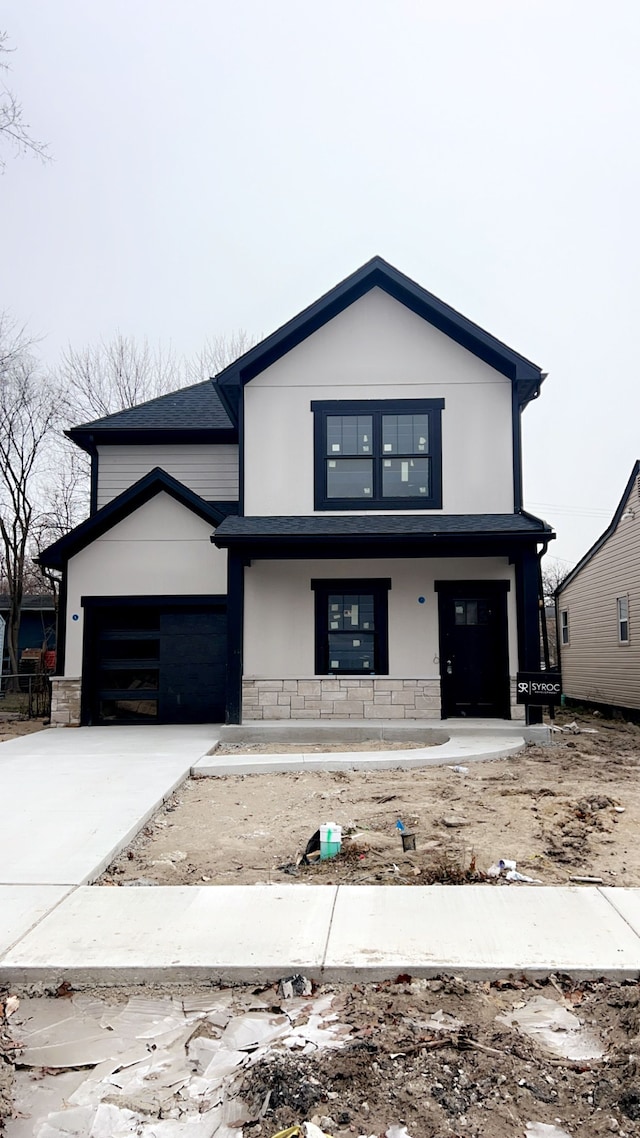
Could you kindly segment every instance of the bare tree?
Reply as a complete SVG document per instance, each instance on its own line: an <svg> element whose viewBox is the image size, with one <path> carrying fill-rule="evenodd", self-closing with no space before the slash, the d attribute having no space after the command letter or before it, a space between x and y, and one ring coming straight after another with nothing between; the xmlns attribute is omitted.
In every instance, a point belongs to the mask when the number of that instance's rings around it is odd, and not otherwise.
<svg viewBox="0 0 640 1138"><path fill-rule="evenodd" d="M242 329L238 329L227 336L218 335L206 340L203 347L194 360L187 363L187 372L190 382L195 382L215 376L256 344L258 338Z"/></svg>
<svg viewBox="0 0 640 1138"><path fill-rule="evenodd" d="M73 422L90 421L133 406L169 392L184 385L184 370L171 349L152 349L146 339L140 342L119 333L110 341L100 340L97 344L78 350L69 347L63 355L58 375L61 389L65 391L69 417Z"/></svg>
<svg viewBox="0 0 640 1138"><path fill-rule="evenodd" d="M119 333L111 340L103 340L79 350L69 347L63 355L58 374L59 386L66 392L67 414L70 421L78 423L104 417L214 376L251 347L256 340L240 329L229 336L219 335L206 341L202 349L193 360L185 360L177 357L173 349L161 346L151 347L147 339L139 341Z"/></svg>
<svg viewBox="0 0 640 1138"><path fill-rule="evenodd" d="M0 540L10 602L7 624L7 645L12 673L18 670L18 636L28 550L38 509L40 479L47 442L59 422L60 402L58 392L50 381L40 373L33 357L24 351L2 374L0 386Z"/></svg>
<svg viewBox="0 0 640 1138"><path fill-rule="evenodd" d="M44 160L48 159L47 147L42 143L37 141L31 136L29 124L25 121L22 106L13 92L0 79L0 141L11 145L16 154L31 152ZM7 73L11 68L6 58L13 50L8 45L8 34L4 31L0 31L0 72ZM0 172L6 168L6 162L0 153Z"/></svg>
<svg viewBox="0 0 640 1138"><path fill-rule="evenodd" d="M564 581L571 571L567 564L553 557L547 556L542 563L542 579L543 597L546 605L550 605L554 604L555 592Z"/></svg>
<svg viewBox="0 0 640 1138"><path fill-rule="evenodd" d="M53 595L56 609L58 605L60 578L59 572L40 564L37 559L42 551L78 525L89 514L89 467L86 454L61 435L49 441L47 448L47 481L41 492L41 508L33 523L28 552L34 563L32 572L25 566L24 580L26 585L36 588L44 581L46 590Z"/></svg>
<svg viewBox="0 0 640 1138"><path fill-rule="evenodd" d="M9 368L26 353L31 351L35 342L29 337L25 328L19 325L15 319L7 312L0 312L0 384L5 372Z"/></svg>

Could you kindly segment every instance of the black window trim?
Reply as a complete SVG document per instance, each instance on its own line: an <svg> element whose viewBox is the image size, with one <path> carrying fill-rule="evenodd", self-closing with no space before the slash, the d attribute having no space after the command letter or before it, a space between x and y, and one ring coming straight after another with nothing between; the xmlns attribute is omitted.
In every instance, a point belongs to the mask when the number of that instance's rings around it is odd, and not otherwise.
<svg viewBox="0 0 640 1138"><path fill-rule="evenodd" d="M314 509L318 511L372 510L381 511L412 511L416 509L433 510L442 508L442 442L441 413L445 405L444 398L427 399L395 399L311 401L311 409L314 415ZM374 414L425 414L429 414L429 449L431 481L431 493L427 499L406 497L338 498L328 498L326 492L326 419L331 415ZM382 462L382 454L372 454L374 467Z"/></svg>
<svg viewBox="0 0 640 1138"><path fill-rule="evenodd" d="M336 579L320 578L311 580L310 586L315 595L315 675L322 676L360 677L370 675L388 675L389 668L388 657L388 594L391 588L391 578L342 578ZM348 593L371 594L374 598L375 627L374 632L374 667L366 672L349 673L345 671L332 671L329 666L327 600L330 593Z"/></svg>

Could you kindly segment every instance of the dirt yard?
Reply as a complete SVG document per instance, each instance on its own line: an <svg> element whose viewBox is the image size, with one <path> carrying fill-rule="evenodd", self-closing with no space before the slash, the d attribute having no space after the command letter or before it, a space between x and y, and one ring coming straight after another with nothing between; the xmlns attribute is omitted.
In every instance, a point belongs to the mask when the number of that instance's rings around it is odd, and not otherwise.
<svg viewBox="0 0 640 1138"><path fill-rule="evenodd" d="M29 720L16 717L12 715L6 716L0 715L0 743L42 730L46 722L42 719L33 719Z"/></svg>
<svg viewBox="0 0 640 1138"><path fill-rule="evenodd" d="M392 884L464 883L484 880L487 869L500 859L517 861L517 870L546 884L566 884L575 876L594 877L609 885L640 886L640 726L583 715L576 720L583 733L568 733L565 726L573 715L564 715L565 730L550 747L530 746L514 758L469 764L464 774L445 766L406 771L267 774L188 780L101 878L101 884L245 884L270 882ZM343 850L337 858L308 866L297 864L307 842L323 821L343 826ZM416 852L404 853L397 820L416 835Z"/></svg>

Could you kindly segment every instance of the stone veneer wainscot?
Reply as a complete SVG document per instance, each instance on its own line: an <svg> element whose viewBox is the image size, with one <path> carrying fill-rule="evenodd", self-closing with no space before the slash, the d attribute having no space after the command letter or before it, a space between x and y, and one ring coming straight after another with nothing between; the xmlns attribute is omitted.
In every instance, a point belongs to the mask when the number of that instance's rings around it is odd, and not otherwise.
<svg viewBox="0 0 640 1138"><path fill-rule="evenodd" d="M80 726L81 698L81 677L52 677L51 682L52 686L51 703L51 727Z"/></svg>
<svg viewBox="0 0 640 1138"><path fill-rule="evenodd" d="M243 721L296 719L301 720L325 719L382 720L439 720L441 716L440 678L409 679L380 677L339 677L334 676L303 679L244 678L243 683ZM515 702L515 678L511 682L511 714L513 719L524 719L524 708Z"/></svg>
<svg viewBox="0 0 640 1138"><path fill-rule="evenodd" d="M243 720L322 719L384 720L395 719L440 719L440 679L395 679L384 677L332 677L301 679L244 679L243 684Z"/></svg>

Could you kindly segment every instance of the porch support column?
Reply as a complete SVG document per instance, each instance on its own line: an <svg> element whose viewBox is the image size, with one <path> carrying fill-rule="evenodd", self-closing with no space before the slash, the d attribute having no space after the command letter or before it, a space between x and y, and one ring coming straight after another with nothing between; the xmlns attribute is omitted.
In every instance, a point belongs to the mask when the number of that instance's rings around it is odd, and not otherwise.
<svg viewBox="0 0 640 1138"><path fill-rule="evenodd" d="M538 565L537 550L533 548L517 556L515 563L517 616L518 626L518 659L520 671L538 672L540 668L539 601L538 582ZM542 723L542 706L526 705L526 724Z"/></svg>
<svg viewBox="0 0 640 1138"><path fill-rule="evenodd" d="M231 724L240 724L242 720L243 635L245 557L229 549L228 556L227 623L227 682L226 723Z"/></svg>

